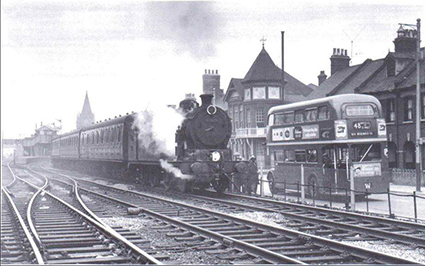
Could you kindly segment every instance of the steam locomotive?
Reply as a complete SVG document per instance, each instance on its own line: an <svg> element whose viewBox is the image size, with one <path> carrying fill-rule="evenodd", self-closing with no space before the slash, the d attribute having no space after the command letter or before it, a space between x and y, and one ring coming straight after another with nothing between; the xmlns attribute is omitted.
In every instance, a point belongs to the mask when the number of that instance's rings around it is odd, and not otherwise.
<svg viewBox="0 0 425 266"><path fill-rule="evenodd" d="M52 141L52 162L54 167L68 169L79 169L88 173L95 174L108 175L115 178L130 179L153 187L161 185L168 189L175 188L183 192L190 191L194 186L202 189L213 187L216 191L223 192L229 187L229 176L238 172L244 162L232 161L231 151L227 146L232 131L230 119L225 111L218 107L211 104L213 95L206 94L201 95L202 103L201 107L195 100L188 99L181 101L179 107L185 114L185 118L175 134L175 156L172 157L154 152L160 143L151 142L146 145L144 138L138 138L139 129L134 126L138 114L130 114L94 124L83 129L60 135Z"/></svg>

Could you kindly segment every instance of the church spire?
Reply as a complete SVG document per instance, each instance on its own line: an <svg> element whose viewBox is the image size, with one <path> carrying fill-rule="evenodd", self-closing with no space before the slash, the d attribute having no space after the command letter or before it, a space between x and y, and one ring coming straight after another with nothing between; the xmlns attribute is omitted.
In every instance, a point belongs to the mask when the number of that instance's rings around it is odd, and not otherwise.
<svg viewBox="0 0 425 266"><path fill-rule="evenodd" d="M87 90L86 92L85 99L81 113L78 115L77 120L77 130L91 125L95 121L94 114L92 113Z"/></svg>
<svg viewBox="0 0 425 266"><path fill-rule="evenodd" d="M83 108L81 113L92 113L90 104L87 90L86 92Z"/></svg>

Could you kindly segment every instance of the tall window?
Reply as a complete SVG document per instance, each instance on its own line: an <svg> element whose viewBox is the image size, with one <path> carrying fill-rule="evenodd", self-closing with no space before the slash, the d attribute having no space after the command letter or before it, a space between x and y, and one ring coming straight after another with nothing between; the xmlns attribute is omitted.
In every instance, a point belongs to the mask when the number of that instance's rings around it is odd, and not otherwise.
<svg viewBox="0 0 425 266"><path fill-rule="evenodd" d="M271 99L280 99L280 87L268 87L268 98Z"/></svg>
<svg viewBox="0 0 425 266"><path fill-rule="evenodd" d="M245 127L244 122L244 116L243 109L243 105L240 105L240 127L243 128Z"/></svg>
<svg viewBox="0 0 425 266"><path fill-rule="evenodd" d="M265 87L253 87L253 99L264 99L266 98Z"/></svg>
<svg viewBox="0 0 425 266"><path fill-rule="evenodd" d="M387 109L387 111L386 116L387 122L395 122L396 115L395 114L395 99L389 99L387 105L385 105Z"/></svg>
<svg viewBox="0 0 425 266"><path fill-rule="evenodd" d="M251 118L251 113L250 109L246 109L246 123L248 128L252 127Z"/></svg>
<svg viewBox="0 0 425 266"><path fill-rule="evenodd" d="M235 125L235 129L238 129L239 127L239 111L238 109L239 107L235 105L234 108L234 115Z"/></svg>
<svg viewBox="0 0 425 266"><path fill-rule="evenodd" d="M413 119L413 99L411 98L405 98L404 101L404 107L405 105L404 114L404 120L407 121L412 121Z"/></svg>
<svg viewBox="0 0 425 266"><path fill-rule="evenodd" d="M248 101L251 100L251 88L247 88L248 89L245 89L244 94L245 98L244 96L244 101Z"/></svg>
<svg viewBox="0 0 425 266"><path fill-rule="evenodd" d="M256 111L256 121L257 127L264 127L264 108L258 108Z"/></svg>

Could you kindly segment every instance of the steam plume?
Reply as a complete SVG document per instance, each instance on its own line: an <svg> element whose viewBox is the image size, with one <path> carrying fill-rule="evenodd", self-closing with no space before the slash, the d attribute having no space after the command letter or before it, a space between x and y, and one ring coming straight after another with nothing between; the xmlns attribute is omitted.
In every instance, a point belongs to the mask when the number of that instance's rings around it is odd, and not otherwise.
<svg viewBox="0 0 425 266"><path fill-rule="evenodd" d="M174 156L175 140L175 134L176 130L181 124L184 118L182 114L178 113L175 109L169 107L157 105L153 107L149 106L143 111L139 112L133 124L132 128L138 130L138 135L139 145L152 155L160 156L164 154L169 157Z"/></svg>
<svg viewBox="0 0 425 266"><path fill-rule="evenodd" d="M162 168L168 172L174 174L177 178L186 179L191 179L192 177L193 176L183 174L180 169L175 167L171 164L166 161L167 160L160 159L160 163Z"/></svg>

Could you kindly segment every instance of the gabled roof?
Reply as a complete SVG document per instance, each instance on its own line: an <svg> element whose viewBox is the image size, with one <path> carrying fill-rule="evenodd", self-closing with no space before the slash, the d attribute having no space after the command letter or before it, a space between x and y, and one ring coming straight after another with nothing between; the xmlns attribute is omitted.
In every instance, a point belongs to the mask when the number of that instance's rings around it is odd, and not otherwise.
<svg viewBox="0 0 425 266"><path fill-rule="evenodd" d="M243 90L242 79L232 78L231 77L228 88L223 99L224 102L227 102L234 91L236 91L240 96L243 95Z"/></svg>
<svg viewBox="0 0 425 266"><path fill-rule="evenodd" d="M397 53L389 52L385 58L375 60L367 59L362 64L351 66L337 72L325 81L312 93L307 97L310 99L314 99L338 94L351 93L376 93L390 91L412 87L416 84L416 64L414 60L415 54ZM387 71L388 65L391 60L388 59L400 59L407 63L406 64L403 70L395 76L388 76ZM422 59L420 68L421 74L421 84L425 83L425 63Z"/></svg>
<svg viewBox="0 0 425 266"><path fill-rule="evenodd" d="M49 125L42 125L44 126L40 126L37 130L36 128L36 131L41 131L43 129L47 129L51 131L57 131L59 130Z"/></svg>

